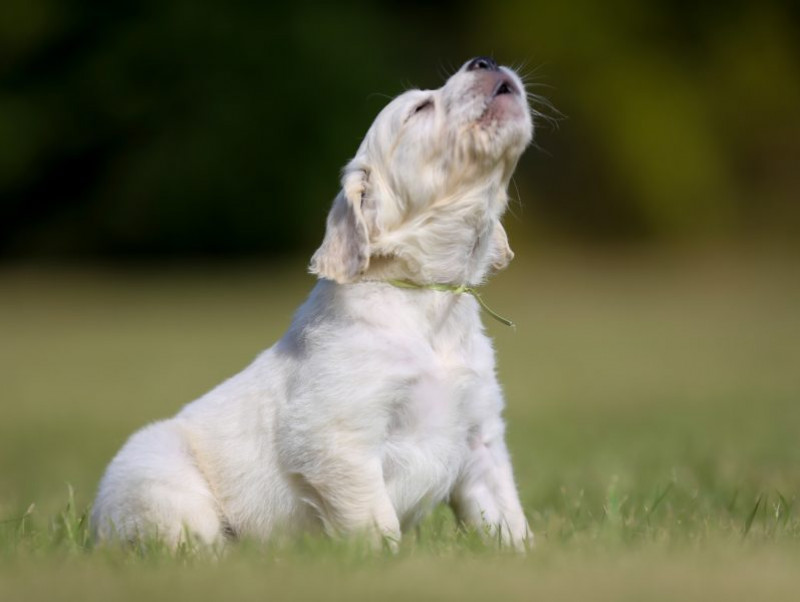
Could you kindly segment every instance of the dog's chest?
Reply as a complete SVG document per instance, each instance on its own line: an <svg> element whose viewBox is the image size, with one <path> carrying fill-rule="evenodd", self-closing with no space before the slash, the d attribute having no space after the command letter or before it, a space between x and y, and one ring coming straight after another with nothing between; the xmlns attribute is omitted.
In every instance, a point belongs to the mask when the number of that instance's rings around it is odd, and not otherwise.
<svg viewBox="0 0 800 602"><path fill-rule="evenodd" d="M384 478L401 521L407 524L415 522L430 506L447 498L469 452L468 436L480 421L481 404L479 383L482 377L471 354L459 349L450 348L429 354L420 359L416 377L403 389L392 413L383 454Z"/></svg>

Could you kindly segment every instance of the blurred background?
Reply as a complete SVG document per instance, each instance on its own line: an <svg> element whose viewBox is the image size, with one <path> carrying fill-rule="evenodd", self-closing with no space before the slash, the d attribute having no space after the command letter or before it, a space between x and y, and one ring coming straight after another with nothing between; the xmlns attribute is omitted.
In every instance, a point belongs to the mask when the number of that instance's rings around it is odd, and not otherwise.
<svg viewBox="0 0 800 602"><path fill-rule="evenodd" d="M537 108L559 122L541 120L536 147L524 155L511 193L519 199L509 225L516 240L659 243L721 241L796 241L800 221L800 4L786 0L736 0L714 7L681 0L536 2L404 2L283 3L128 0L102 4L72 0L5 0L0 7L0 252L3 258L146 258L309 254L321 238L326 211L338 187L338 173L387 99L410 87L436 87L465 60L478 54L492 54L502 63L519 66L534 91L548 101Z"/></svg>
<svg viewBox="0 0 800 602"><path fill-rule="evenodd" d="M63 506L69 481L82 505L89 504L103 468L132 430L180 408L241 368L282 333L313 282L305 264L322 237L326 213L339 187L339 172L386 101L409 87L437 87L468 58L485 53L520 69L542 101L536 145L525 153L515 174L506 224L517 258L485 291L489 305L518 322L516 334L489 321L508 398L509 438L524 504L542 541L600 527L607 508L628 499L620 512L635 512L669 489L659 511L666 533L722 524L736 534L756 502L800 496L800 311L800 2L731 0L723 4L660 0L457 2L255 2L4 0L0 4L0 452L0 518L20 516L33 500L43 514Z"/></svg>

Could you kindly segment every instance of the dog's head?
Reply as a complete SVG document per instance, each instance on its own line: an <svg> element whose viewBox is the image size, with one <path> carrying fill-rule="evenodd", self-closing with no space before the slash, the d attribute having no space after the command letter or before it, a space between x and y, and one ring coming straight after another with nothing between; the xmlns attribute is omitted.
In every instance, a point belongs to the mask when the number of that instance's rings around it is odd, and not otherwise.
<svg viewBox="0 0 800 602"><path fill-rule="evenodd" d="M490 267L503 268L513 256L499 220L507 204L506 188L519 156L532 138L533 126L523 84L516 73L484 56L469 61L438 90L410 90L394 99L377 116L353 160L344 169L341 190L328 217L324 241L311 260L310 272L344 284L366 278L407 278L421 282L474 282L482 279Z"/></svg>

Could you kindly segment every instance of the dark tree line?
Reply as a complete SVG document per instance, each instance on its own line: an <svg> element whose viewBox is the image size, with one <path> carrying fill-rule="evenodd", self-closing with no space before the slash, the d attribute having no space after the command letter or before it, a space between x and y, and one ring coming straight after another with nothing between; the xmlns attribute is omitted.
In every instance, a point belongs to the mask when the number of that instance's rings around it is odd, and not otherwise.
<svg viewBox="0 0 800 602"><path fill-rule="evenodd" d="M156 1L150 0L95 3L75 1L5 0L0 17L0 255L12 256L264 254L310 248L321 236L325 212L338 187L338 172L385 101L408 86L434 87L462 61L477 53L493 53L506 63L523 63L531 84L566 116L555 131L543 123L538 150L526 154L515 181L526 213L513 228L543 235L648 239L793 233L800 215L796 200L800 154L800 61L797 10L788 2L732 2L720 8L684 2L480 2L294 3Z"/></svg>

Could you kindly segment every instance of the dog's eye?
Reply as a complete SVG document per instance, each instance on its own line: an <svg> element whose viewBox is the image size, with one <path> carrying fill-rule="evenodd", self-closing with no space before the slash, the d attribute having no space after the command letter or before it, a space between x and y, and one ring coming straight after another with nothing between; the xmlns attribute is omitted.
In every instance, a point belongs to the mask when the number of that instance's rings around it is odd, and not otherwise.
<svg viewBox="0 0 800 602"><path fill-rule="evenodd" d="M419 113L419 112L424 110L429 107L433 107L433 100L429 99L428 99L422 103L415 108L413 112L413 114Z"/></svg>

